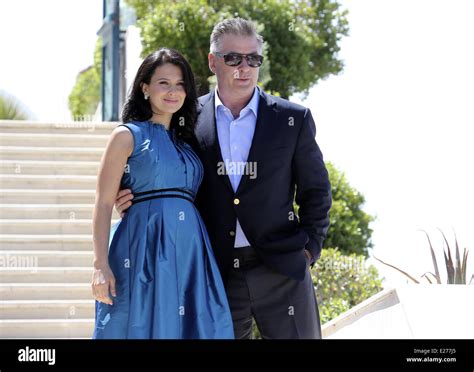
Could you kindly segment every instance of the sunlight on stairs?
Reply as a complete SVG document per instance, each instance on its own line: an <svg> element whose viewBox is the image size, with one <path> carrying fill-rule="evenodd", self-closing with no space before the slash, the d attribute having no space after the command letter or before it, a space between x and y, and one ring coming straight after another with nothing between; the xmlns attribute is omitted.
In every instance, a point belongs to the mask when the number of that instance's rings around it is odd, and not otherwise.
<svg viewBox="0 0 474 372"><path fill-rule="evenodd" d="M93 255L92 248L92 214L95 192L97 169L109 135L117 123L72 122L68 123L48 123L0 120L0 338L90 338L93 330L94 306L90 285ZM113 220L119 219L114 211Z"/></svg>

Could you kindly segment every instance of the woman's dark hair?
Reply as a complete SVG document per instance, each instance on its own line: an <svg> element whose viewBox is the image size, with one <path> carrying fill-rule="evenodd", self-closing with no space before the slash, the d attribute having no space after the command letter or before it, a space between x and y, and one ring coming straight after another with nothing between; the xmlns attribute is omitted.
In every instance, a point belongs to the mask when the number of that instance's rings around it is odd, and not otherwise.
<svg viewBox="0 0 474 372"><path fill-rule="evenodd" d="M148 120L152 117L153 113L149 100L145 100L142 88L142 83L150 84L151 78L155 72L156 68L166 63L170 63L177 66L181 69L183 77L186 96L183 105L177 112L173 114L170 125L170 129L174 130L178 137L188 142L193 142L195 138L194 132L196 117L196 113L197 95L194 76L191 68L188 62L178 51L168 48L161 48L146 57L139 68L130 93L123 109L122 116L122 122L125 123L132 121L144 121Z"/></svg>

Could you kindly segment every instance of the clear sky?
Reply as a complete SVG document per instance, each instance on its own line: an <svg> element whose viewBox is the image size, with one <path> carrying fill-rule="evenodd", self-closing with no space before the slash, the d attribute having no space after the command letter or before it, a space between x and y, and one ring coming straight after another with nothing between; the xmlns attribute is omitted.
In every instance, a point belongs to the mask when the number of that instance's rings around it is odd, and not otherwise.
<svg viewBox="0 0 474 372"><path fill-rule="evenodd" d="M38 120L62 120L71 118L68 108L68 97L73 87L78 73L92 64L95 43L97 39L97 33L102 23L102 0L0 0L0 36L2 48L2 55L0 59L0 88L17 97L28 107Z"/></svg>
<svg viewBox="0 0 474 372"><path fill-rule="evenodd" d="M342 40L340 56L345 62L344 72L338 76L333 76L314 87L304 104L311 108L317 125L317 137L326 159L333 162L346 173L350 183L366 196L366 210L378 216L377 222L373 224L374 231L375 255L420 276L433 268L426 238L418 229L426 229L432 233L433 243L439 251L438 261L441 273L445 273L441 237L435 228L439 227L452 236L452 227L456 230L461 248L467 246L471 248L468 272L474 274L474 165L474 21L474 2L469 0L455 0L448 2L437 0L349 0L340 2L349 12L350 36ZM400 275L382 267L381 272L389 279L399 281Z"/></svg>
<svg viewBox="0 0 474 372"><path fill-rule="evenodd" d="M350 0L340 2L349 12L350 36L342 40L340 57L346 62L344 72L338 76L332 76L315 87L303 104L311 108L317 124L317 139L326 158L346 173L350 183L366 196L366 211L378 216L373 226L376 255L419 276L433 268L425 238L417 229L428 229L439 252L442 246L435 227L440 227L451 235L451 227L456 230L460 244L470 248L469 277L474 273L474 179L473 172L474 148L472 144L474 136L474 24L472 20L474 2L470 0ZM2 48L0 63L0 88L18 97L41 120L60 120L69 118L67 98L74 84L77 73L92 64L94 47L102 16L102 0L0 0L0 33ZM377 264L388 285L406 282L398 274ZM442 255L438 255L441 272L445 273Z"/></svg>

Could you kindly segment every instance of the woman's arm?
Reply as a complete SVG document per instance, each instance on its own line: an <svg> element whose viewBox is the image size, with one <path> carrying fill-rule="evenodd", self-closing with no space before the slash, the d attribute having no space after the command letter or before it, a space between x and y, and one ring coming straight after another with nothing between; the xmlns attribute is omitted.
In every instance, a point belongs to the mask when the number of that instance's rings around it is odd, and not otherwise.
<svg viewBox="0 0 474 372"><path fill-rule="evenodd" d="M112 300L109 296L109 290L113 297L116 297L115 284L115 279L108 262L108 250L110 229L110 225L113 207L127 160L133 151L134 143L132 133L124 126L114 129L111 135L101 160L98 176L97 183L95 203L93 215L93 227L94 269L92 281L92 289L95 300L112 305Z"/></svg>

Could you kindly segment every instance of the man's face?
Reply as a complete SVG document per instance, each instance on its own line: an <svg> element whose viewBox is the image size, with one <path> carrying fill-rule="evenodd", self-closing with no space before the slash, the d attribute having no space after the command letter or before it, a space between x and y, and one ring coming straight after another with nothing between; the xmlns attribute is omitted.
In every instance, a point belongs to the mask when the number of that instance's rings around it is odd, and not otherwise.
<svg viewBox="0 0 474 372"><path fill-rule="evenodd" d="M210 53L208 56L210 70L216 74L219 92L230 98L246 97L252 94L258 80L259 68L254 68L249 66L244 57L239 66L230 66L226 65L223 58ZM217 52L224 54L232 53L249 54L262 54L256 37L240 36L228 34L222 36L219 41L219 46Z"/></svg>

